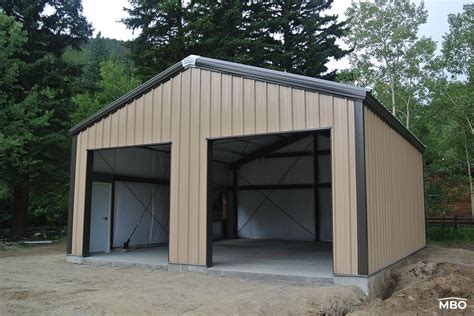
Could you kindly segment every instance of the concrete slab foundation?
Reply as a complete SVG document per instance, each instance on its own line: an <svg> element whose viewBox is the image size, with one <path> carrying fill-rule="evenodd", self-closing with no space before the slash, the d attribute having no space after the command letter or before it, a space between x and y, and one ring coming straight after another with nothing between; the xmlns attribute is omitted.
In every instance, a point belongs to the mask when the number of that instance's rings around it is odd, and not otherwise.
<svg viewBox="0 0 474 316"><path fill-rule="evenodd" d="M92 254L91 256L83 258L82 263L98 265L110 264L114 266L134 266L153 269L167 269L168 263L168 246L159 246L161 247L145 248L133 249L125 251L121 250L116 250L109 253L104 253Z"/></svg>
<svg viewBox="0 0 474 316"><path fill-rule="evenodd" d="M401 264L402 260L369 276L345 275L333 275L332 264L332 243L317 242L291 241L264 239L236 239L213 242L213 266L209 268L202 266L182 264L168 263L168 247L164 246L160 247L136 249L128 251L119 250L108 253L94 254L89 257L67 256L66 260L71 263L101 265L110 264L114 266L132 266L153 269L161 269L173 272L194 272L205 273L210 275L250 279L290 281L309 284L324 284L353 285L359 287L370 297L381 297L389 286L391 269Z"/></svg>
<svg viewBox="0 0 474 316"><path fill-rule="evenodd" d="M294 241L265 239L233 239L213 242L213 267L209 268L202 266L168 263L168 247L145 248L126 251L118 250L107 253L93 254L88 257L67 256L68 262L98 265L110 264L114 266L134 266L152 269L162 269L179 272L188 271L206 273L211 275L235 277L253 279L280 280L293 281L306 283L325 284L332 283L332 244L323 242Z"/></svg>
<svg viewBox="0 0 474 316"><path fill-rule="evenodd" d="M234 239L232 240L224 240L214 243L213 248L213 266L208 270L230 274L256 274L274 276L281 276L285 279L309 280L310 279L328 281L332 281L333 272L332 255L332 243L324 242L294 241L290 240L256 239Z"/></svg>

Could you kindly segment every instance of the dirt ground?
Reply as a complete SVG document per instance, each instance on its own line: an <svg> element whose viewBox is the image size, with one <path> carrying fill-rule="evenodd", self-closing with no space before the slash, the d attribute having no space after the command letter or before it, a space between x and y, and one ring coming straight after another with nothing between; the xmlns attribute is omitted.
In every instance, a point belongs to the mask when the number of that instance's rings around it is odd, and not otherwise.
<svg viewBox="0 0 474 316"><path fill-rule="evenodd" d="M377 299L369 301L359 288L338 286L311 286L295 283L226 278L195 273L176 273L154 270L70 264L65 261L65 243L60 243L48 246L24 247L0 247L0 315L21 314L76 315L127 314L179 314L206 315L210 314L273 315L295 315L344 314L352 312L356 314L430 313L439 312L436 297L460 296L468 299L470 314L474 311L472 304L474 281L474 251L463 249L452 249L435 246L429 247L412 257L399 269L393 273L393 288L386 300Z"/></svg>
<svg viewBox="0 0 474 316"><path fill-rule="evenodd" d="M392 287L384 299L374 299L354 308L354 314L360 315L369 314L412 314L423 315L442 314L438 307L438 298L459 297L467 299L468 307L462 311L455 311L454 314L474 315L474 251L465 249L443 247L438 245L431 245L404 261L402 265L392 271L389 278L392 282ZM463 248L473 248L467 246Z"/></svg>

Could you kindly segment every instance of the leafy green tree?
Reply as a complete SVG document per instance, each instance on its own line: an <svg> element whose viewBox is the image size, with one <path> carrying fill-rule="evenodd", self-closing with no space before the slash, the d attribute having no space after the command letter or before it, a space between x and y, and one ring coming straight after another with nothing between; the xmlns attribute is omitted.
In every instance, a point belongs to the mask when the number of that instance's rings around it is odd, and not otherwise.
<svg viewBox="0 0 474 316"><path fill-rule="evenodd" d="M14 95L21 92L21 87L18 81L20 68L24 65L20 57L26 53L23 47L27 40L26 32L23 31L20 24L13 18L6 15L0 11L0 112L0 161L5 160L7 151L13 146L15 146L16 140L9 136L6 129L8 124L9 113L17 110L13 107L14 101ZM0 201L2 205L0 216L0 223L5 222L11 218L11 189L10 184L12 183L3 177L0 177ZM0 162L0 167L6 168L6 164Z"/></svg>
<svg viewBox="0 0 474 316"><path fill-rule="evenodd" d="M422 2L418 6L408 0L376 0L372 2L353 2L351 7L347 10L348 24L351 30L348 34L348 42L354 50L350 57L351 66L358 84L373 87L376 95L381 99L382 103L389 104L393 115L397 116L405 121L406 126L410 128L410 120L414 110L429 99L431 91L427 88L437 76L439 69L435 56L436 44L430 39L417 36L419 26L427 22L427 13Z"/></svg>
<svg viewBox="0 0 474 316"><path fill-rule="evenodd" d="M77 123L93 114L103 107L126 93L136 87L140 83L138 79L134 77L122 63L114 60L107 60L100 64L100 79L98 83L98 93L93 93L89 92L77 95L73 97L73 103L78 106L72 116L73 122Z"/></svg>
<svg viewBox="0 0 474 316"><path fill-rule="evenodd" d="M474 61L472 57L474 53L474 4L464 5L463 12L456 14L450 14L448 17L450 32L444 36L443 48L442 49L444 59L448 70L454 75L459 75L464 76L471 80L473 75L474 67Z"/></svg>
<svg viewBox="0 0 474 316"><path fill-rule="evenodd" d="M81 71L61 58L68 47L79 48L91 33L91 29L82 13L81 0L38 1L32 0L5 0L0 2L0 10L5 15L15 20L23 35L15 37L21 45L9 59L17 59L13 62L19 69L11 78L10 89L4 91L0 112L0 178L5 179L12 192L12 216L11 231L12 237L17 238L24 236L26 231L30 198L39 194L38 189L67 193L67 176L69 147L69 137L67 132L70 127L70 102L73 91L73 80ZM56 211L65 211L65 205L61 205L61 201L43 200L43 207ZM13 40L8 34L7 28L2 25L2 37L6 37L7 42Z"/></svg>
<svg viewBox="0 0 474 316"><path fill-rule="evenodd" d="M134 69L132 63L128 57L128 51L125 46L125 42L113 39L101 37L100 31L94 38L90 38L87 42L82 45L80 50L68 48L62 57L69 63L82 69L80 76L76 78L77 82L74 84L75 88L75 94L82 94L86 92L94 94L98 92L100 88L98 85L101 78L100 72L101 64L102 63L108 60L113 60L121 64L130 72Z"/></svg>
<svg viewBox="0 0 474 316"><path fill-rule="evenodd" d="M429 136L433 143L435 152L432 169L438 168L445 172L450 178L460 174L462 180L467 180L470 189L472 214L474 217L474 185L472 177L473 171L474 141L474 100L473 65L472 55L474 43L474 5L465 5L462 13L449 15L448 20L450 30L444 37L442 55L446 68L454 77L460 76L463 81L444 82L436 87L436 97L430 106L429 116L431 120Z"/></svg>
<svg viewBox="0 0 474 316"><path fill-rule="evenodd" d="M424 140L428 148L425 154L425 163L427 166L429 175L440 174L446 186L446 191L452 190L453 187L457 187L463 183L468 183L470 189L471 197L472 214L474 215L474 192L472 175L473 171L474 143L474 85L470 82L447 82L440 84L433 100L427 110L427 116L429 120L426 124L428 129L424 135Z"/></svg>

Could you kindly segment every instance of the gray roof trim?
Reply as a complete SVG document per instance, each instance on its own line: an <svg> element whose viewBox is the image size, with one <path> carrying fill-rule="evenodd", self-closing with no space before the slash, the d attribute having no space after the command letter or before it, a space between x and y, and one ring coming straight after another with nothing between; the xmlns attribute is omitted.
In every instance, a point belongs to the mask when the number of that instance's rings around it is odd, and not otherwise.
<svg viewBox="0 0 474 316"><path fill-rule="evenodd" d="M381 118L391 127L395 130L421 152L425 152L426 146L409 130L395 117L394 117L390 111L386 108L369 92L368 92L366 97L364 103L368 108Z"/></svg>
<svg viewBox="0 0 474 316"><path fill-rule="evenodd" d="M183 70L192 67L234 75L257 80L311 91L315 91L344 97L357 100L363 100L366 105L397 131L419 150L423 152L425 147L419 140L378 101L371 95L368 89L346 84L278 71L209 58L194 55L190 55L181 61L175 64L100 110L93 115L74 126L70 131L72 135L76 134L139 97L150 90L173 77Z"/></svg>
<svg viewBox="0 0 474 316"><path fill-rule="evenodd" d="M300 88L305 90L321 92L329 94L341 96L354 99L364 99L368 89L346 84L320 79L279 71L231 62L202 57L198 57L194 66L205 69L247 78L296 88Z"/></svg>

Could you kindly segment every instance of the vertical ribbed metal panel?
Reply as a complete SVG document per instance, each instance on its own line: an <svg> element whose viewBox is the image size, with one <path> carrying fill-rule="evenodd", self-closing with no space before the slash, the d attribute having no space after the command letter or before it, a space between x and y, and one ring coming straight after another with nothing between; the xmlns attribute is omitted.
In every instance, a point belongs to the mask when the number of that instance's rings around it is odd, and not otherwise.
<svg viewBox="0 0 474 316"><path fill-rule="evenodd" d="M365 123L366 173L368 240L369 273L375 272L418 250L425 245L424 203L422 154L412 145L371 111L365 107L364 113Z"/></svg>
<svg viewBox="0 0 474 316"><path fill-rule="evenodd" d="M256 133L279 132L319 128L331 128L333 159L333 179L334 272L340 274L357 274L357 249L355 175L354 102L350 100L203 70L193 68L186 70L78 134L73 236L73 254L80 255L82 251L86 150L110 147L172 142L170 196L170 237L169 254L170 262L201 265L206 264L207 164L207 137L250 135Z"/></svg>

